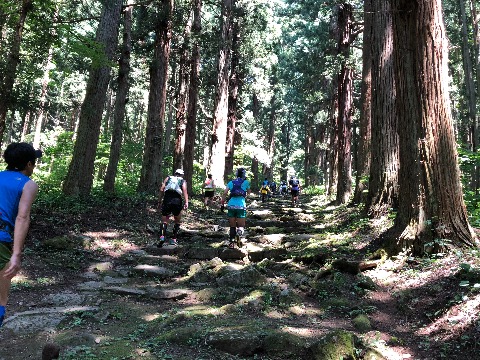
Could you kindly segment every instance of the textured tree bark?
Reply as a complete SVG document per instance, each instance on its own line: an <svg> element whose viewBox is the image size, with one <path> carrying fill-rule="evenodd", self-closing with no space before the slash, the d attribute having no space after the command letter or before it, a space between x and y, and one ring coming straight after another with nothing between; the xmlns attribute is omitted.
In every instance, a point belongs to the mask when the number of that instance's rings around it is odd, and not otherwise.
<svg viewBox="0 0 480 360"><path fill-rule="evenodd" d="M372 89L371 79L372 75L372 47L373 17L373 0L364 0L364 29L363 33L362 66L361 104L359 126L358 151L356 168L355 189L353 198L353 202L357 204L362 203L366 197L364 192L368 190L368 178L370 170L371 148L371 111Z"/></svg>
<svg viewBox="0 0 480 360"><path fill-rule="evenodd" d="M122 4L122 0L113 0L105 4L97 30L96 37L96 41L103 46L105 59L106 61L101 64L93 64L89 74L85 98L82 104L73 156L66 178L63 185L63 192L68 195L87 195L90 193L93 183L95 157L98 143L103 110L105 105L107 91L110 78L111 69L107 61L113 61L114 54L117 44L118 33Z"/></svg>
<svg viewBox="0 0 480 360"><path fill-rule="evenodd" d="M393 38L390 2L382 0L373 0L373 8L377 10L373 20L372 45L372 65L371 72L372 76L371 135L371 163L368 186L369 190L365 205L366 212L373 217L378 217L385 214L389 208L396 208L398 201L398 179L399 159L398 150L399 144L396 123L394 73L392 53L393 49Z"/></svg>
<svg viewBox="0 0 480 360"><path fill-rule="evenodd" d="M150 66L150 77L149 100L147 115L146 133L144 147L141 175L138 190L142 192L147 192L152 193L158 191L162 181L163 141L165 122L166 95L168 79L168 64L170 53L170 48L172 29L173 0L161 0L161 12L159 13L155 31L156 36L154 48L154 57Z"/></svg>
<svg viewBox="0 0 480 360"><path fill-rule="evenodd" d="M447 44L440 0L422 0L413 2L408 0L393 0L393 20L395 75L397 96L396 101L400 145L399 198L399 211L390 237L393 250L412 249L414 253L435 252L444 250L444 243L450 243L457 246L478 246L478 242L469 224L462 192L448 91Z"/></svg>
<svg viewBox="0 0 480 360"><path fill-rule="evenodd" d="M217 80L214 111L213 128L211 138L211 155L208 168L217 186L223 187L224 183L225 151L227 128L228 107L229 67L231 59L232 35L232 11L235 0L223 0L222 5L222 27L221 42L217 65Z"/></svg>
<svg viewBox="0 0 480 360"><path fill-rule="evenodd" d="M238 20L234 21L232 27L232 54L230 70L228 106L227 126L225 166L224 175L224 179L227 179L234 171L234 160L236 133L238 133L237 126L237 112L238 98L240 83L238 68L240 60L239 45L239 35L240 37Z"/></svg>
<svg viewBox="0 0 480 360"><path fill-rule="evenodd" d="M16 27L10 51L7 60L5 70L0 79L0 147L1 147L5 129L7 112L11 103L11 95L15 80L16 72L20 59L20 49L25 21L28 13L33 9L32 0L23 0L21 5L19 18Z"/></svg>
<svg viewBox="0 0 480 360"><path fill-rule="evenodd" d="M132 15L133 6L127 6L124 10L124 23L122 47L121 55L119 61L119 70L117 80L117 90L115 103L114 118L113 122L109 161L104 181L103 189L107 192L114 192L115 179L117 173L123 134L123 125L125 117L127 98L130 85L129 81L130 65L131 41Z"/></svg>
<svg viewBox="0 0 480 360"><path fill-rule="evenodd" d="M193 166L197 123L198 100L200 65L200 46L201 22L202 0L193 0L194 10L194 15L192 33L194 39L190 66L190 78L187 113L187 123L185 135L184 162L185 179L187 179L188 192L192 193L192 188Z"/></svg>
<svg viewBox="0 0 480 360"><path fill-rule="evenodd" d="M347 63L349 56L349 50L352 34L353 9L351 5L347 4L338 5L338 17L337 21L338 29L338 53L342 60L341 70L338 79L338 112L337 116L338 146L338 160L337 169L338 177L337 181L336 204L344 204L349 200L352 190L352 161L351 150L352 128L353 106L353 71Z"/></svg>
<svg viewBox="0 0 480 360"><path fill-rule="evenodd" d="M190 18L185 28L183 36L184 41L181 47L179 64L178 89L175 120L176 118L175 135L175 145L173 157L173 169L182 168L183 166L185 141L186 121L186 117L188 98L188 92L190 79L189 78L190 74L189 67L189 50L191 34L192 24L193 19Z"/></svg>

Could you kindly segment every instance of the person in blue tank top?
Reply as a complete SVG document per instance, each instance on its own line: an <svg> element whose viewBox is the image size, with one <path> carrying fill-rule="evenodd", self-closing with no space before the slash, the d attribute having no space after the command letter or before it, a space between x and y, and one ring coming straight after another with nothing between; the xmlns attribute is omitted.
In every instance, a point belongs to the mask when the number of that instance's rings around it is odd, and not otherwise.
<svg viewBox="0 0 480 360"><path fill-rule="evenodd" d="M10 143L3 154L4 159L7 164L7 169L0 172L0 326L2 325L5 313L5 307L7 303L12 278L21 270L22 254L26 236L29 229L31 208L38 192L38 185L29 177L33 174L36 160L42 156L42 151L34 149L32 145L25 143Z"/></svg>
<svg viewBox="0 0 480 360"><path fill-rule="evenodd" d="M246 197L250 192L250 183L246 178L246 172L244 168L239 168L236 174L237 178L229 182L228 183L222 197L222 210L224 207L225 201L228 194L230 191L230 198L227 204L227 215L229 219L229 225L230 229L229 234L229 242L228 246L232 249L235 245L235 239L239 248L242 244L240 238L243 234L246 221Z"/></svg>

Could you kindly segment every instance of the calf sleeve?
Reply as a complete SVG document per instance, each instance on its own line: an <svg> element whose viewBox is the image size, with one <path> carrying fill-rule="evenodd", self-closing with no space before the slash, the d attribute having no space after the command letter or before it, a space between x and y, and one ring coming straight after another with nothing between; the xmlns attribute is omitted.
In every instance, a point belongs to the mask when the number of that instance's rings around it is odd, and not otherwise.
<svg viewBox="0 0 480 360"><path fill-rule="evenodd" d="M164 237L166 236L167 228L167 223L162 223L161 225L161 229L160 236L164 236Z"/></svg>
<svg viewBox="0 0 480 360"><path fill-rule="evenodd" d="M4 306L0 306L0 328L2 325L3 321L5 312L5 308Z"/></svg>
<svg viewBox="0 0 480 360"><path fill-rule="evenodd" d="M236 232L236 227L230 227L230 230L229 235L231 242L234 238L235 240Z"/></svg>
<svg viewBox="0 0 480 360"><path fill-rule="evenodd" d="M180 224L176 223L175 222L173 229L173 238L176 239L178 234L178 232L180 228Z"/></svg>

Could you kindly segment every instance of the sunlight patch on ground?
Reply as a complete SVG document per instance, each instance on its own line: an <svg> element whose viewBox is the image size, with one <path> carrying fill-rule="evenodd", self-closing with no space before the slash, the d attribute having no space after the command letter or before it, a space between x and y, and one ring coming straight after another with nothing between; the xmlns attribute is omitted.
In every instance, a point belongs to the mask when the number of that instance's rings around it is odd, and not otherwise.
<svg viewBox="0 0 480 360"><path fill-rule="evenodd" d="M478 320L478 309L480 306L480 293L467 300L463 303L452 307L442 316L437 319L427 326L417 331L417 335L428 336L436 335L442 337L442 340L448 340L455 337L460 333L466 330ZM452 331L452 327L457 328L457 331Z"/></svg>
<svg viewBox="0 0 480 360"><path fill-rule="evenodd" d="M296 328L288 326L281 328L281 331L289 334L298 336L306 338L312 338L316 336L316 334L309 328Z"/></svg>
<svg viewBox="0 0 480 360"><path fill-rule="evenodd" d="M323 315L324 311L317 308L308 308L301 306L295 305L297 306L293 306L288 309L293 315L300 316L318 316Z"/></svg>
<svg viewBox="0 0 480 360"><path fill-rule="evenodd" d="M265 316L271 319L274 319L279 320L287 318L288 316L284 313L274 310L276 311L269 311L269 312L265 314Z"/></svg>
<svg viewBox="0 0 480 360"><path fill-rule="evenodd" d="M118 232L88 232L84 235L91 237L98 239L98 238L111 239L116 239L122 235Z"/></svg>
<svg viewBox="0 0 480 360"><path fill-rule="evenodd" d="M161 317L161 315L157 313L155 314L146 314L141 317L143 319L148 322L154 321L155 320Z"/></svg>

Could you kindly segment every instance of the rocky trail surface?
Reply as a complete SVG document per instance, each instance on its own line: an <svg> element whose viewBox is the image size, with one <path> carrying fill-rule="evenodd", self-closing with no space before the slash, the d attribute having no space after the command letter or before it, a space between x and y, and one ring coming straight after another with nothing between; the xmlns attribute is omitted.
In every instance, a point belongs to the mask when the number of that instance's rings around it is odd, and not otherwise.
<svg viewBox="0 0 480 360"><path fill-rule="evenodd" d="M224 213L195 206L184 217L178 246L157 247L159 215L152 203L121 204L116 202L76 218L58 215L50 218L39 213L32 227L30 245L26 252L24 271L14 281L6 320L0 332L0 360L41 359L45 343L54 343L60 350L60 359L339 359L442 359L463 359L476 352L479 336L478 311L479 295L472 294L456 303L452 302L460 280L451 274L458 264L454 257L446 257L436 262L426 262L400 256L391 260L368 246L380 233L382 226L361 217L356 209L328 206L322 198L303 196L301 205L292 207L287 198L274 198L264 204L254 200L250 202L247 226L240 248L231 249L223 245L228 236L228 222ZM43 359L54 357L44 353Z"/></svg>

